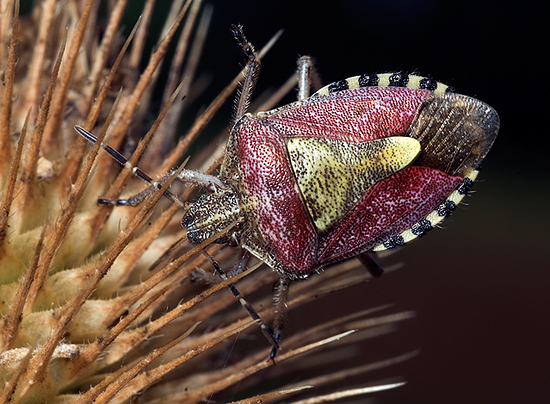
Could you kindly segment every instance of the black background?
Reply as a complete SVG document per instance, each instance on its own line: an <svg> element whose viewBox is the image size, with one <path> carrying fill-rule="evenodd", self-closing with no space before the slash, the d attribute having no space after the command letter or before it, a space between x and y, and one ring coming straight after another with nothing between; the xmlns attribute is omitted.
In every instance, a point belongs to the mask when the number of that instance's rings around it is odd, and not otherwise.
<svg viewBox="0 0 550 404"><path fill-rule="evenodd" d="M358 383L401 375L408 383L403 387L374 395L378 402L439 403L535 403L548 401L550 318L550 268L548 230L550 219L547 200L550 195L548 164L548 63L543 59L548 50L548 22L542 19L542 10L522 2L482 1L390 0L322 2L292 1L250 1L213 1L214 15L198 74L211 75L211 84L196 105L210 101L240 69L245 60L229 31L230 24L242 23L250 40L259 48L281 27L285 30L281 39L264 59L256 93L281 84L293 73L297 56L307 54L315 57L317 67L325 84L354 75L392 71L417 72L453 86L460 93L476 97L492 105L502 117L500 134L484 165L473 195L437 230L424 239L403 248L387 259L386 264L403 263L402 268L379 279L325 299L291 315L289 333L316 322L316 317L343 315L353 309L393 303L396 310L415 310L417 317L402 324L398 332L372 341L363 348L361 362L385 358L419 348L420 355L407 362L380 372L366 375ZM232 111L229 104L212 126L229 126ZM157 8L166 8L167 1L158 1Z"/></svg>

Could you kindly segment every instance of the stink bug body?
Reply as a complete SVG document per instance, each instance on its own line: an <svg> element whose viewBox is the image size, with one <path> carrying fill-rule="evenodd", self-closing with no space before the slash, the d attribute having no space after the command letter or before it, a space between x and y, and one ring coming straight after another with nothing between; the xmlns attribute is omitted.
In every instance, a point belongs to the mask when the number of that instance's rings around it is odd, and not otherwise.
<svg viewBox="0 0 550 404"><path fill-rule="evenodd" d="M368 251L379 251L399 245L425 233L450 213L466 193L477 174L477 168L493 143L499 124L498 115L491 107L473 98L448 92L446 86L425 78L396 74L356 76L330 85L306 99L268 112L244 115L232 129L219 177L228 187L204 196L190 208L182 221L192 243L200 243L242 216L239 225L229 233L244 248L276 270L292 279L303 278L325 265ZM392 82L407 85L403 87L392 86Z"/></svg>
<svg viewBox="0 0 550 404"><path fill-rule="evenodd" d="M244 268L249 252L277 271L280 277L277 302L279 311L274 334L264 325L262 329L273 345L272 358L277 350L288 284L291 280L305 278L329 264L361 254L395 247L422 235L448 216L468 191L477 175L479 165L489 150L498 132L499 117L493 108L473 98L453 93L446 86L431 79L396 73L357 76L328 85L308 98L306 89L309 65L302 63L300 101L266 112L245 115L245 108L259 68L259 60L240 28L236 27L234 32L249 59L248 72L244 82L235 124L230 133L223 162L218 177L183 170L182 179L204 186L208 192L189 208L182 220L190 243L198 244L236 224L215 241L241 247L246 251L236 268ZM82 135L94 142L94 136L78 127ZM125 160L113 150L111 154L124 165ZM133 204L135 200L120 200L116 204ZM136 168L138 176L149 178Z"/></svg>

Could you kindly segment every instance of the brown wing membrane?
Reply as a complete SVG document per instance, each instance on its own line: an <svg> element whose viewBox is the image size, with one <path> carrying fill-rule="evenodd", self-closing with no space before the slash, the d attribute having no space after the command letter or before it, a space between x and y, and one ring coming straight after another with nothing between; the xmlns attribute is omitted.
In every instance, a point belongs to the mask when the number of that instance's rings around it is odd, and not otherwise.
<svg viewBox="0 0 550 404"><path fill-rule="evenodd" d="M488 152L496 137L499 127L499 117L495 110L487 104L473 98L458 94L448 93L438 97L432 97L425 101L421 110L412 125L410 136L419 140L422 146L422 152L415 164L437 169L451 175L465 176L465 169L470 167L476 169Z"/></svg>

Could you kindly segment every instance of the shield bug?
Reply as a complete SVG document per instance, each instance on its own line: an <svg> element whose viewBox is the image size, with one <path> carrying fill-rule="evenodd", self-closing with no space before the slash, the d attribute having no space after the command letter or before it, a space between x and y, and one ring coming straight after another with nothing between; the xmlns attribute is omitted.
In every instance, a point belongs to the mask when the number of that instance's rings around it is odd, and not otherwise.
<svg viewBox="0 0 550 404"><path fill-rule="evenodd" d="M330 84L308 97L310 63L301 63L298 101L270 111L253 114L244 112L259 69L259 59L239 27L234 27L234 33L248 57L248 72L244 82L234 125L230 132L223 162L217 177L185 171L183 179L205 186L207 192L184 214L182 222L191 243L198 244L236 223L215 242L239 246L246 251L238 265L243 268L250 253L278 272L280 278L277 302L279 315L275 327L272 356L276 353L282 327L282 313L290 281L304 278L330 264L355 256L396 247L423 235L447 217L467 193L478 173L479 165L488 152L498 132L499 118L495 110L477 99L454 93L446 86L431 79L413 75L394 73L356 76ZM265 325L263 332L272 335Z"/></svg>

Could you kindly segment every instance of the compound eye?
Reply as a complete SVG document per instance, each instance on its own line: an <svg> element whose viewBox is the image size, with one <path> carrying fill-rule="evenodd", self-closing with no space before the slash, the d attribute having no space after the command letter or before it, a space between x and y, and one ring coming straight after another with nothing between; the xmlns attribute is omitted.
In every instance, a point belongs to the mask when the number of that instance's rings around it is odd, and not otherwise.
<svg viewBox="0 0 550 404"><path fill-rule="evenodd" d="M211 183L207 185L205 189L208 194L212 194L217 192L217 187L212 183Z"/></svg>

